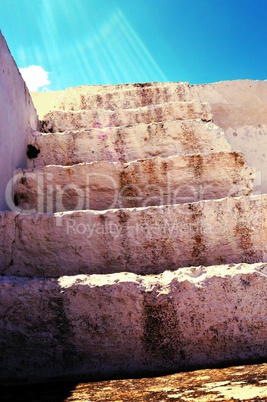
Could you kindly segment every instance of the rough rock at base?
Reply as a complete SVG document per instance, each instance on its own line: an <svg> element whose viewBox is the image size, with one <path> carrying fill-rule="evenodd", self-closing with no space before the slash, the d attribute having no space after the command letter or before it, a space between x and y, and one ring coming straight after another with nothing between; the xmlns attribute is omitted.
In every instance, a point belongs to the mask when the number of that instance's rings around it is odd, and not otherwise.
<svg viewBox="0 0 267 402"><path fill-rule="evenodd" d="M142 277L129 273L122 273L104 276L103 275L64 277L56 279L34 279L7 277L0 277L0 348L1 352L0 369L0 382L9 382L23 380L37 381L55 377L67 377L78 375L114 376L119 373L126 375L143 371L152 372L211 365L235 360L242 361L267 356L266 336L267 286L267 264L232 264L227 266L199 267L186 268L175 272L166 271L162 274Z"/></svg>

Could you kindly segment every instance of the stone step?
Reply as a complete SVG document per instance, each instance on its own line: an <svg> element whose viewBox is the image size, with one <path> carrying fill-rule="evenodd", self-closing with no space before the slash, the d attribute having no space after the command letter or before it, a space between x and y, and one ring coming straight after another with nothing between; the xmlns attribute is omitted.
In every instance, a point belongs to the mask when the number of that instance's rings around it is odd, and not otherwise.
<svg viewBox="0 0 267 402"><path fill-rule="evenodd" d="M148 124L154 122L195 119L200 119L204 121L212 121L212 115L209 104L196 101L190 102L169 102L158 105L154 105L146 106L134 109L119 109L114 111L102 109L73 111L52 111L45 115L40 127L40 131L45 132L62 132L70 130L76 130L92 128L96 128L115 127L127 125L133 125L137 123L144 123Z"/></svg>
<svg viewBox="0 0 267 402"><path fill-rule="evenodd" d="M199 96L195 86L192 86L187 83L164 83L148 83L130 84L110 85L102 86L96 85L73 87L67 89L63 91L58 91L42 93L34 92L32 96L40 118L41 120L46 113L55 110L66 110L103 109L116 110L122 108L136 108L152 104L158 104L170 101L186 101L199 100Z"/></svg>
<svg viewBox="0 0 267 402"><path fill-rule="evenodd" d="M97 109L115 110L120 109L133 109L145 106L160 104L171 101L174 102L200 100L194 88L187 83L161 83L153 84L134 84L97 87L98 86L86 86L71 88L67 89L54 103L54 110L72 110Z"/></svg>
<svg viewBox="0 0 267 402"><path fill-rule="evenodd" d="M198 265L206 266L227 263L249 262L247 263L267 262L266 246L267 242L267 195L230 198L219 199L186 204L100 211L86 211L64 212L53 214L30 214L15 212L0 212L0 275L8 275L42 277L99 273L103 274L128 271L140 274L160 273L165 270L173 270L184 267Z"/></svg>
<svg viewBox="0 0 267 402"><path fill-rule="evenodd" d="M267 300L266 294L267 278L266 264L249 265L244 263L206 267L193 267L173 272L167 271L159 275L140 276L130 273L106 275L91 275L67 276L56 279L36 279L12 277L0 277L1 318L0 323L1 340L0 381L7 383L28 381L37 382L55 378L100 377L128 376L134 374L173 371L189 368L204 367L230 363L236 360L240 363L266 356L266 322Z"/></svg>
<svg viewBox="0 0 267 402"><path fill-rule="evenodd" d="M126 163L110 162L96 162L79 164L68 167L55 165L29 170L19 169L14 178L14 196L15 204L21 211L42 212L57 212L88 209L101 210L119 208L142 207L157 205L175 204L234 196L248 195L252 193L254 176L253 171L245 162L243 155L235 152L229 153L220 152L220 153L177 155L165 158L158 157Z"/></svg>
<svg viewBox="0 0 267 402"><path fill-rule="evenodd" d="M211 122L207 123L200 120L179 121L175 120L149 124L139 123L132 126L108 127L103 129L97 128L86 131L85 130L60 133L43 133L35 132L30 139L30 144L40 152L35 154L35 159L28 159L28 167L40 166L57 164L65 166L83 162L103 161L117 161L126 162L138 159L143 159L158 156L166 157L177 154L203 153L224 151L229 152L231 148L223 131Z"/></svg>

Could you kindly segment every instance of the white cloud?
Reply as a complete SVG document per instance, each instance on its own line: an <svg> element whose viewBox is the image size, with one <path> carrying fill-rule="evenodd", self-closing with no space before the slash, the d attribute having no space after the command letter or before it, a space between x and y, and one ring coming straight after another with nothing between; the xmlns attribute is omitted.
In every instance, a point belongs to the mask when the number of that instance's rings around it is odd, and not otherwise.
<svg viewBox="0 0 267 402"><path fill-rule="evenodd" d="M36 91L40 88L43 90L48 90L48 88L41 88L46 86L51 84L51 83L48 78L48 72L47 72L40 66L32 65L30 66L25 68L21 68L19 69L22 76L27 86L30 91Z"/></svg>

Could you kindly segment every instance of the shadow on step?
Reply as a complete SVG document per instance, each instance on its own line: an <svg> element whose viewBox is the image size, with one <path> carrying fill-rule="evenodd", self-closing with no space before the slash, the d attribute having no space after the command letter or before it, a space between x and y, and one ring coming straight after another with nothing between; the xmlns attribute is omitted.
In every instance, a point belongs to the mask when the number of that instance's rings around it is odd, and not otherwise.
<svg viewBox="0 0 267 402"><path fill-rule="evenodd" d="M63 402L67 400L71 395L77 384L77 382L61 382L45 383L26 385L10 386L6 386L0 387L1 401L4 402L9 402L13 401L22 402Z"/></svg>
<svg viewBox="0 0 267 402"><path fill-rule="evenodd" d="M193 367L178 371L158 372L139 372L134 375L128 376L121 374L116 376L94 377L89 378L84 376L76 378L23 385L9 385L0 387L1 402L69 402L84 401L89 402L126 401L169 401L169 398L174 398L174 392L182 396L181 391L186 394L191 393L193 397L205 396L207 401L210 395L214 395L214 388L208 385L213 385L226 383L226 389L232 386L236 387L236 375L242 383L242 387L248 386L253 390L261 393L265 388L267 369L267 358L247 361L235 361L202 367ZM255 401L250 398L245 401ZM170 391L171 396L167 395Z"/></svg>

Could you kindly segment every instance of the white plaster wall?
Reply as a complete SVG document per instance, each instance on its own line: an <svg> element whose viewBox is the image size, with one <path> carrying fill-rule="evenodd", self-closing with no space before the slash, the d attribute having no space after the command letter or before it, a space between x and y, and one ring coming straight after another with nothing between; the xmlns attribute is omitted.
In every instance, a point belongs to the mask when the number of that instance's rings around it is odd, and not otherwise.
<svg viewBox="0 0 267 402"><path fill-rule="evenodd" d="M225 131L227 138L231 145L232 150L242 152L245 156L248 163L256 168L257 173L254 185L254 194L267 193L267 81L235 80L195 86L201 101L210 103L214 117L214 122Z"/></svg>
<svg viewBox="0 0 267 402"><path fill-rule="evenodd" d="M26 154L29 134L31 133L31 129L36 129L37 125L37 115L30 96L29 92L23 79L9 50L5 40L0 30L0 210L8 209L5 194L6 187L13 174L14 170L20 167L22 168L26 166Z"/></svg>

